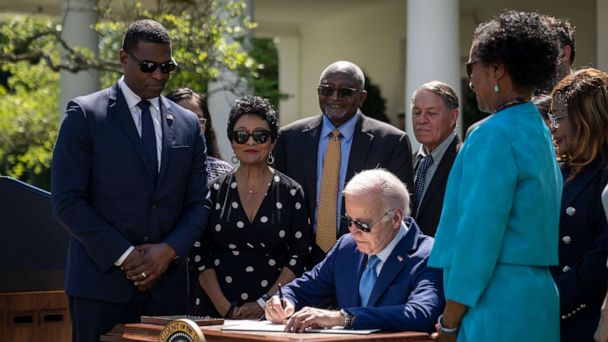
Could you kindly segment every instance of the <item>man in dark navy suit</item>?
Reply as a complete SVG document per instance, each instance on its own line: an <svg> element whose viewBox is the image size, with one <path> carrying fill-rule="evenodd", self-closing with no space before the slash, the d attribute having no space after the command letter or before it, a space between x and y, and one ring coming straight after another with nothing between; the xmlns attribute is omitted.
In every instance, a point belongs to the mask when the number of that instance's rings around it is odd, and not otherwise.
<svg viewBox="0 0 608 342"><path fill-rule="evenodd" d="M152 20L138 20L128 27L120 54L124 76L113 86L95 93L73 99L68 105L54 151L52 169L52 201L54 213L70 234L67 270L66 291L69 299L74 341L96 341L117 323L136 322L141 315L163 315L184 313L187 294L187 257L193 243L202 233L208 213L205 203L208 192L206 181L204 139L196 116L160 95L176 64L172 57L171 42L165 27Z"/></svg>
<svg viewBox="0 0 608 342"><path fill-rule="evenodd" d="M382 169L364 170L354 176L344 189L346 211L345 221L350 233L341 237L321 262L310 271L284 286L281 293L270 298L265 305L266 318L275 323L286 322L286 330L302 332L309 328L322 328L342 326L346 329L378 329L392 331L431 331L444 305L441 270L427 267L427 263L433 244L433 238L422 234L413 218L409 217L409 196L405 186L396 176ZM318 308L331 299L335 299L338 310L327 310Z"/></svg>

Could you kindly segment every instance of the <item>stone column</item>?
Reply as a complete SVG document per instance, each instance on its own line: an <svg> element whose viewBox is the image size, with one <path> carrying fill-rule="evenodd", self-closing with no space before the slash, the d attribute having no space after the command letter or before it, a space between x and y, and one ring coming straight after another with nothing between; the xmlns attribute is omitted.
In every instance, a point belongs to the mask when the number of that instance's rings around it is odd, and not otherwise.
<svg viewBox="0 0 608 342"><path fill-rule="evenodd" d="M62 13L64 13L64 19L62 37L70 46L86 47L98 55L98 34L92 27L98 22L98 16L95 7L97 4L96 0L62 0ZM64 113L69 100L77 96L87 94L95 91L99 89L99 72L96 70L81 71L77 73L62 70L60 73L60 101L59 105L60 117ZM64 51L61 52L63 57Z"/></svg>
<svg viewBox="0 0 608 342"><path fill-rule="evenodd" d="M428 81L437 80L443 81L453 87L457 94L460 94L460 70L459 9L459 0L407 0L406 33L406 88L405 101L406 115L405 126L415 152L420 144L416 141L412 126L411 101L412 92L420 85ZM462 139L462 114L461 112L457 131Z"/></svg>
<svg viewBox="0 0 608 342"><path fill-rule="evenodd" d="M608 3L604 0L596 0L597 12L597 29L596 36L597 52L597 56L596 67L601 70L608 70L608 18Z"/></svg>
<svg viewBox="0 0 608 342"><path fill-rule="evenodd" d="M217 80L208 83L208 105L212 118L219 149L223 159L231 163L231 159L233 152L226 133L227 125L230 109L233 105L236 99L250 93L245 81L239 78L236 72L224 68ZM246 15L252 17L253 12L251 0L247 0ZM230 37L226 37L227 41L230 42ZM225 15L218 12L219 16Z"/></svg>
<svg viewBox="0 0 608 342"><path fill-rule="evenodd" d="M291 96L284 100L280 101L278 110L280 115L280 121L281 127L300 118L300 111L298 95L300 78L299 73L300 67L300 51L299 47L300 41L299 37L295 36L280 36L275 42L278 54L279 66L279 88L280 92Z"/></svg>

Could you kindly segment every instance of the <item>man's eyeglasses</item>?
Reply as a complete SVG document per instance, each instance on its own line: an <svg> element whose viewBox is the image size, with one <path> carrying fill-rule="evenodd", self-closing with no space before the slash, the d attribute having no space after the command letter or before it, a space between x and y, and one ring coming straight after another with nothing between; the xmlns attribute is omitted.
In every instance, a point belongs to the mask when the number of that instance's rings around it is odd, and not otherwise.
<svg viewBox="0 0 608 342"><path fill-rule="evenodd" d="M172 57L170 61L162 63L158 63L149 61L142 61L137 58L131 53L125 50L125 51L135 62L139 64L140 70L143 73L153 73L156 69L160 67L161 72L165 74L171 73L176 70L177 64Z"/></svg>
<svg viewBox="0 0 608 342"><path fill-rule="evenodd" d="M342 216L342 220L346 223L347 227L349 227L354 224L357 229L361 231L366 233L370 233L373 226L379 222L385 217L395 211L395 209L390 209L392 210L389 210L377 220L371 223L362 222L358 220L354 220L347 214L346 214Z"/></svg>
<svg viewBox="0 0 608 342"><path fill-rule="evenodd" d="M250 137L253 137L254 143L259 144L266 143L269 139L271 135L271 131L264 129L259 129L250 133L244 130L236 130L231 132L231 139L238 144L246 144Z"/></svg>
<svg viewBox="0 0 608 342"><path fill-rule="evenodd" d="M336 91L339 98L348 98L354 95L354 94L362 91L361 89L349 88L340 88L336 89L328 85L319 85L318 90L318 94L324 96L328 97L332 96Z"/></svg>
<svg viewBox="0 0 608 342"><path fill-rule="evenodd" d="M466 68L467 75L469 79L471 78L473 66L479 61L477 60L472 60L474 61L469 61L465 64Z"/></svg>
<svg viewBox="0 0 608 342"><path fill-rule="evenodd" d="M547 115L551 126L552 128L557 129L559 126L559 121L563 120L564 118L568 116L568 114L557 115L557 116L552 114L554 113L549 112Z"/></svg>

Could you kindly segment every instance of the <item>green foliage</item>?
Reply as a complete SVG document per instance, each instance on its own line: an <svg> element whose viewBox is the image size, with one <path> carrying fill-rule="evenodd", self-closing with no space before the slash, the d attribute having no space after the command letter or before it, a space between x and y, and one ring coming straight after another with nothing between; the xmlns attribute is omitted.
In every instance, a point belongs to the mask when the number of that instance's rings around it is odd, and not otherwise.
<svg viewBox="0 0 608 342"><path fill-rule="evenodd" d="M366 100L361 108L361 110L365 115L387 123L391 123L386 114L386 99L383 98L381 94L380 88L372 82L369 76L365 75L365 86L364 88L367 92L367 96Z"/></svg>
<svg viewBox="0 0 608 342"><path fill-rule="evenodd" d="M0 85L0 132L0 174L7 175L38 186L45 189L49 189L51 155L58 128L58 120L57 115L58 109L59 75L55 72L48 72L48 68L43 64L31 65L25 61L4 66L3 70L9 71L12 75L9 81L10 92L4 87Z"/></svg>
<svg viewBox="0 0 608 342"><path fill-rule="evenodd" d="M118 16L109 6L119 0L99 0L97 9L101 21L95 26L100 38L98 57L86 49L69 45L61 39L61 26L57 18L34 16L0 15L0 67L9 74L8 85L0 87L0 174L11 176L46 189L49 189L52 149L58 129L59 70L68 70L74 72L90 69L100 70L101 86L106 87L116 82L121 72L118 56L127 24L138 18L150 18L159 21L168 29L173 41L173 55L180 68L171 78L165 89L188 86L198 92L206 92L208 82L217 78L221 70L231 70L253 84L256 94L271 98L276 108L281 95L278 91L276 68L277 61L276 50L269 42L252 40L254 58L249 53L249 40L243 33L256 27L245 15L245 2L241 0L187 0L155 1L154 8L144 9L140 2L124 1L125 14ZM228 90L238 88L239 84L226 85ZM59 47L63 47L64 57L60 58Z"/></svg>

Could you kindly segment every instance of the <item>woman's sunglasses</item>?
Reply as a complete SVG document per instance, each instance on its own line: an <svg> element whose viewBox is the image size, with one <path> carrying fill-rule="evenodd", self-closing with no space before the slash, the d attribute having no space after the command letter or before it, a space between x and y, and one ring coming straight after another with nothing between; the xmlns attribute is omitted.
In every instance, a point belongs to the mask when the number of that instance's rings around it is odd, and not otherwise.
<svg viewBox="0 0 608 342"><path fill-rule="evenodd" d="M236 130L231 132L231 139L238 144L246 144L250 137L253 137L254 143L259 144L266 143L269 139L271 135L271 130L259 129L250 133L244 130Z"/></svg>
<svg viewBox="0 0 608 342"><path fill-rule="evenodd" d="M171 73L171 72L175 71L177 67L177 63L171 57L171 60L167 62L163 63L159 63L148 61L142 61L137 58L129 52L125 50L125 51L135 62L139 64L140 70L143 73L153 73L156 69L160 67L161 72L165 74Z"/></svg>
<svg viewBox="0 0 608 342"><path fill-rule="evenodd" d="M352 96L356 93L361 91L360 89L350 88L340 88L336 89L328 85L319 85L318 90L318 94L328 97L333 96L334 92L337 92L337 96L340 98L348 98Z"/></svg>

